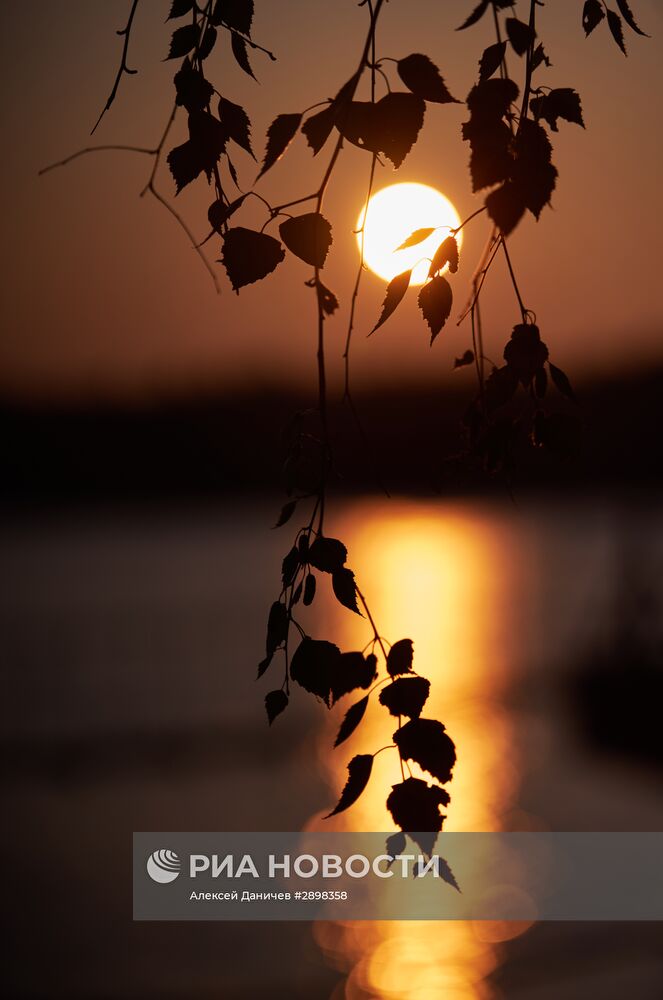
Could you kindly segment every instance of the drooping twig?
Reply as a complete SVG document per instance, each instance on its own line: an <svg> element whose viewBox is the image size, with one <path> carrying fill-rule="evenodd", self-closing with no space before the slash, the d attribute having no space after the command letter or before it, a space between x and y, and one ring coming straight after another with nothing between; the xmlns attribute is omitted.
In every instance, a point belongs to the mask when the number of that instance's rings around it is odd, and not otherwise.
<svg viewBox="0 0 663 1000"><path fill-rule="evenodd" d="M152 170L146 184L140 193L141 199L147 193L151 194L169 213L175 220L188 238L192 246L204 265L214 285L216 292L220 295L220 285L216 274L202 251L198 240L182 217L177 211L157 189L155 185L155 179L164 145L175 119L176 107L174 104L158 145L152 148L116 144L86 147L59 161L53 163L39 170L38 174L42 175L57 168L65 166L82 156L98 152L116 151L131 152L151 156L153 160Z"/></svg>
<svg viewBox="0 0 663 1000"><path fill-rule="evenodd" d="M117 34L124 37L124 41L120 64L112 89L104 107L101 112L91 132L93 134L107 111L109 110L113 103L117 94L123 74L135 75L138 71L129 68L127 64L127 56L131 30L135 14L138 6L139 0L133 0L128 19L124 29L119 30Z"/></svg>

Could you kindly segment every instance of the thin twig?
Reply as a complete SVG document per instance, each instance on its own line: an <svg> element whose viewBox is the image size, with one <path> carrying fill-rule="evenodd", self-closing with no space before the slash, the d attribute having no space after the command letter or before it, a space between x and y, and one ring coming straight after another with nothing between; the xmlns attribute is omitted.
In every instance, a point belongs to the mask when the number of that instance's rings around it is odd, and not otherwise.
<svg viewBox="0 0 663 1000"><path fill-rule="evenodd" d="M274 53L257 43L244 33L222 21L221 26L225 28L233 35L237 36L240 38L251 48L262 52L269 57L272 62L278 60Z"/></svg>
<svg viewBox="0 0 663 1000"><path fill-rule="evenodd" d="M487 243L479 265L476 270L472 281L473 293L469 302L457 322L458 327L470 313L473 307L478 300L480 294L486 277L499 248L499 241L494 231Z"/></svg>
<svg viewBox="0 0 663 1000"><path fill-rule="evenodd" d="M529 23L530 39L526 59L525 82L518 129L519 133L522 129L523 123L526 120L528 111L531 86L533 56L535 36L535 22L536 6L537 0L531 0L530 5Z"/></svg>
<svg viewBox="0 0 663 1000"><path fill-rule="evenodd" d="M110 94L105 105L100 114L91 132L93 134L107 111L109 110L113 103L117 94L123 74L132 75L137 74L137 70L129 69L126 63L131 30L135 13L138 6L139 0L133 0L128 19L125 28L116 32L120 36L124 36L124 41L120 65Z"/></svg>
<svg viewBox="0 0 663 1000"><path fill-rule="evenodd" d="M149 192L169 213L177 222L188 238L193 248L203 263L213 282L216 292L220 294L220 286L216 273L203 253L197 239L187 224L177 211L155 187L155 179L164 145L174 121L177 107L174 104L158 145L154 148L148 148L125 145L106 145L84 148L59 161L46 166L39 171L40 176L54 169L65 166L77 158L91 153L113 151L132 152L153 157L153 165L148 181L140 193L140 198Z"/></svg>
<svg viewBox="0 0 663 1000"><path fill-rule="evenodd" d="M42 168L38 172L38 177L54 169L65 166L79 157L92 153L99 152L114 151L133 152L141 154L155 156L159 150L127 145L110 144L91 147L86 147L61 160L48 165Z"/></svg>
<svg viewBox="0 0 663 1000"><path fill-rule="evenodd" d="M366 201L366 206L360 230L360 259L351 300L347 333L343 356L344 362L344 393L343 398L347 403L369 457L375 479L382 492L389 498L390 494L383 482L375 457L374 451L360 416L350 389L350 352L356 306L363 272L365 264L365 236L367 209L372 193L376 164L378 160L377 154L373 153L371 163ZM378 67L375 61L375 31L373 31L371 47L371 62L369 66L371 73L371 102L375 101L375 72ZM371 7L371 18L376 17Z"/></svg>
<svg viewBox="0 0 663 1000"><path fill-rule="evenodd" d="M527 323L527 311L524 305L518 286L504 236L500 236L500 241L502 246L513 286L521 313L523 323Z"/></svg>
<svg viewBox="0 0 663 1000"><path fill-rule="evenodd" d="M152 170L147 183L141 193L141 197L153 186L161 155L164 145L175 119L177 109L177 105L174 103L157 147L154 153L155 158Z"/></svg>
<svg viewBox="0 0 663 1000"><path fill-rule="evenodd" d="M201 260L209 274L214 284L217 294L220 294L220 288L218 279L216 273L202 251L197 243L196 238L184 220L172 206L155 188L151 182L146 189L171 215L178 223L189 239L193 248Z"/></svg>

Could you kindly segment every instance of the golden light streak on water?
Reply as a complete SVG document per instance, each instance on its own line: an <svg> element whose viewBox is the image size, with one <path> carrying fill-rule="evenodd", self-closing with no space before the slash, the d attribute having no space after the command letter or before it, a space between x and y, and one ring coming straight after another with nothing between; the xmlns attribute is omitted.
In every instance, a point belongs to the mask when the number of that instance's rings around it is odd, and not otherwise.
<svg viewBox="0 0 663 1000"><path fill-rule="evenodd" d="M499 701L509 676L509 648L505 638L517 621L510 578L513 556L508 530L502 532L478 512L456 507L394 500L354 504L336 530L348 545L350 566L362 567L360 583L379 627L391 642L404 637L414 638L414 669L431 680L431 693L424 715L442 720L457 746L458 760L449 789L452 799L444 829L451 831L497 831L512 805L519 781L510 719ZM499 943L526 930L528 923L478 922L377 921L316 924L314 935L331 964L348 973L342 991L334 993L334 1000L382 998L393 1000L488 1000L494 995L485 980L499 962ZM319 746L319 765L337 798L346 779L346 762L357 753L368 753L391 742L392 724L374 695L359 730L340 748L330 752L340 720L351 702L331 714ZM354 807L329 822L313 818L308 828L370 831L395 829L384 802L391 785L401 779L396 752L387 750L376 757L370 784ZM326 631L339 635L342 649L362 648L369 637L366 622L332 605ZM415 776L431 777L413 769Z"/></svg>

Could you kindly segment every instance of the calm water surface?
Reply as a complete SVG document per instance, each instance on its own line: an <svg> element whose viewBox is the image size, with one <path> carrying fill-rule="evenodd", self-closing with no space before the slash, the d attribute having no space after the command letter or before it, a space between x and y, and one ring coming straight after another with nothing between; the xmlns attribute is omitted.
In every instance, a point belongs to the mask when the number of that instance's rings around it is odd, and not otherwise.
<svg viewBox="0 0 663 1000"><path fill-rule="evenodd" d="M17 520L4 528L0 615L8 680L2 709L5 750L15 763L9 805L30 832L9 831L8 845L26 864L37 846L53 926L43 946L44 965L29 963L30 947L16 945L23 960L23 995L260 997L269 984L270 996L403 1000L487 1000L497 996L576 999L595 991L605 1000L631 993L652 1000L660 968L647 952L623 954L624 937L583 951L581 973L565 968L573 949L526 923L368 923L269 928L214 926L130 927L127 923L128 843L132 829L315 829L340 793L349 757L389 744L392 727L376 701L350 742L331 750L348 698L330 714L302 692L270 731L264 724L262 698L272 685L254 680L264 641L264 621L293 530L269 531L273 510L241 502L168 515L116 514ZM610 645L625 607L623 588L647 592L648 617L633 611L635 626L660 642L663 529L659 513L596 502L520 506L365 500L338 506L327 531L342 538L380 630L390 640L413 637L416 669L433 683L426 714L443 720L459 752L445 829L661 829L663 818L656 777L645 768L599 755L587 745L570 708L565 684L583 658ZM369 786L357 805L335 820L339 829L394 829L384 804L390 785L399 779L397 757L379 754ZM362 648L372 636L366 622L335 604L323 580L306 626L315 637L334 639L343 649ZM264 961L250 960L257 946ZM26 910L24 931L34 927Z"/></svg>

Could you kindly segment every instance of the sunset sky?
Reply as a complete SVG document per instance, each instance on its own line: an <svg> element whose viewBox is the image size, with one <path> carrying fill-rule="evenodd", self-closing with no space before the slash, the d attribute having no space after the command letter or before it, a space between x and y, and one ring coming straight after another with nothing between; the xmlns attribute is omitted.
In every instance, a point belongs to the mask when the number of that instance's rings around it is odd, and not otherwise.
<svg viewBox="0 0 663 1000"><path fill-rule="evenodd" d="M143 0L138 10L128 61L140 74L124 78L116 102L90 141L89 133L109 93L122 49L116 30L125 24L130 0L36 2L30 5L3 3L0 41L4 77L2 181L4 228L2 280L3 332L0 347L0 393L13 398L152 397L204 388L302 384L314 375L315 310L307 266L290 256L271 277L234 295L219 263L220 297L183 234L154 199L137 197L151 170L148 158L115 152L82 158L65 168L38 178L38 169L92 142L155 146L169 112L176 61L163 62L172 26L164 24L168 0ZM653 0L634 0L632 7L651 40L627 32L628 60L615 47L604 23L586 40L580 24L581 1L549 2L540 11L540 34L554 66L538 71L538 82L580 91L587 130L562 122L552 144L559 176L551 210L545 208L538 226L528 214L509 242L525 304L534 310L554 360L576 378L661 364L661 233L660 40L663 33L663 6ZM208 75L227 99L243 104L252 119L254 151L261 160L268 126L278 113L299 111L335 93L356 68L367 27L367 11L349 0L276 3L257 0L253 37L277 55L276 63L252 53L258 85L235 66L226 43L217 47L206 66ZM432 349L412 291L397 313L370 341L365 337L379 315L385 282L367 273L357 317L354 372L359 383L417 380L440 383L451 377L451 362L469 346L469 326L449 322ZM379 20L378 55L397 57L424 51L439 67L451 92L463 100L476 80L477 59L494 38L490 18L463 33L454 32L474 3L390 0ZM397 180L423 182L441 189L464 218L482 203L471 193L467 147L459 133L468 111L461 105L429 105L419 142L396 173L389 164L377 170L376 190ZM349 300L358 260L353 228L365 196L371 157L349 146L334 175L324 211L335 231L324 279L341 300L341 309L328 324L330 365L340 373ZM286 155L256 186L272 204L314 191L331 152L327 147L315 158L299 135ZM500 258L487 280L484 311L487 355L497 351L517 318L515 299ZM455 316L466 302L470 277L489 231L488 221L482 216L466 229L460 270L453 280ZM206 209L213 196L200 179L177 198L177 206L200 239L206 235ZM259 168L239 150L234 157L242 186L249 189ZM237 222L260 227L265 215L256 202ZM164 163L157 179L160 191L171 197L174 186ZM522 85L522 63L511 53L510 72ZM186 127L183 113L167 149L178 143ZM220 238L206 246L212 261L219 256Z"/></svg>

